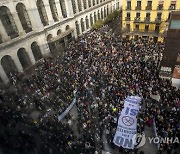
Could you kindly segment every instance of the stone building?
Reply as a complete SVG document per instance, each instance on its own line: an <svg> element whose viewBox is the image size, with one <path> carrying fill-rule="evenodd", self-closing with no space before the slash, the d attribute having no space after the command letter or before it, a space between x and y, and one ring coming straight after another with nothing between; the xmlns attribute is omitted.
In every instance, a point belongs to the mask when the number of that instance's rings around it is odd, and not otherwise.
<svg viewBox="0 0 180 154"><path fill-rule="evenodd" d="M49 54L55 54L59 52L59 48L65 46L74 38L88 31L96 20L100 19L104 19L107 15L116 9L119 9L121 4L121 0L0 0L0 67L0 80L4 83L8 83L8 77L10 74L10 72L17 71L23 72L23 71L28 69L43 57Z"/></svg>

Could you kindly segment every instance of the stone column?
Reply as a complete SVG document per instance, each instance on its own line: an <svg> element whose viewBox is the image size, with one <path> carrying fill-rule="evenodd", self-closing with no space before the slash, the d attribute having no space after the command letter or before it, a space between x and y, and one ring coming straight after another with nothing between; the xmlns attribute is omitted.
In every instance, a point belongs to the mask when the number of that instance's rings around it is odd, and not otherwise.
<svg viewBox="0 0 180 154"><path fill-rule="evenodd" d="M69 17L73 17L74 15L73 11L72 4L71 0L65 0L65 3L67 14L68 19Z"/></svg>
<svg viewBox="0 0 180 154"><path fill-rule="evenodd" d="M48 17L49 25L52 25L54 22L52 15L51 9L50 8L49 1L48 0L44 0L44 4L47 16Z"/></svg>
<svg viewBox="0 0 180 154"><path fill-rule="evenodd" d="M14 53L11 57L16 67L19 72L23 72L23 68L21 64L17 55L17 53Z"/></svg>
<svg viewBox="0 0 180 154"><path fill-rule="evenodd" d="M60 1L59 0L55 0L55 2L58 14L59 20L62 20L63 18L62 11L60 5Z"/></svg>
<svg viewBox="0 0 180 154"><path fill-rule="evenodd" d="M37 7L36 8L32 8L28 10L27 10L29 17L29 18L31 22L33 31L39 31L43 30L43 25L41 21Z"/></svg>
<svg viewBox="0 0 180 154"><path fill-rule="evenodd" d="M0 65L0 75L4 84L6 84L10 81L9 80L1 64Z"/></svg>
<svg viewBox="0 0 180 154"><path fill-rule="evenodd" d="M84 4L83 0L79 0L81 1L82 11L84 11Z"/></svg>
<svg viewBox="0 0 180 154"><path fill-rule="evenodd" d="M6 32L6 31L0 19L0 33L2 37L2 41L5 42L11 40L11 39Z"/></svg>
<svg viewBox="0 0 180 154"><path fill-rule="evenodd" d="M17 27L19 34L19 36L21 36L25 35L25 32L23 28L19 18L17 12L13 12L12 15L14 19L14 21Z"/></svg>

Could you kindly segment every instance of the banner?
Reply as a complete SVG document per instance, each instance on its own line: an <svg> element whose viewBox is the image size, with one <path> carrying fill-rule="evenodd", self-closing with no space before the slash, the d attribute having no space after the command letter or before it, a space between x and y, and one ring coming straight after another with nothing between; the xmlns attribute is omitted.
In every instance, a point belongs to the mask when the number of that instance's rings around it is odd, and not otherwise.
<svg viewBox="0 0 180 154"><path fill-rule="evenodd" d="M62 114L58 116L58 121L61 121L69 112L72 108L76 102L76 96L77 90L74 90L73 93L74 97L75 97L72 102L68 107Z"/></svg>
<svg viewBox="0 0 180 154"><path fill-rule="evenodd" d="M137 131L137 120L136 116L139 112L140 105L141 99L139 96L128 96L124 101L124 107L122 111L121 112L118 122L118 124L115 136L114 137L114 141L113 139L114 144L120 147L121 146L124 148L130 149L134 149L134 145L132 139L135 133L136 135Z"/></svg>

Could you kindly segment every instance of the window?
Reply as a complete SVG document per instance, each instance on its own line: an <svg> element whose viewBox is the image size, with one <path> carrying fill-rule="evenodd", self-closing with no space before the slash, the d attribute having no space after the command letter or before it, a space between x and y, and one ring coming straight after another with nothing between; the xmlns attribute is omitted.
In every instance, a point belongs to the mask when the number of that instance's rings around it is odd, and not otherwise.
<svg viewBox="0 0 180 154"><path fill-rule="evenodd" d="M131 1L127 1L127 10L131 10Z"/></svg>
<svg viewBox="0 0 180 154"><path fill-rule="evenodd" d="M149 25L145 25L145 30L147 33L149 29Z"/></svg>
<svg viewBox="0 0 180 154"><path fill-rule="evenodd" d="M75 15L77 12L76 5L76 1L75 0L71 0L72 4L73 12Z"/></svg>
<svg viewBox="0 0 180 154"><path fill-rule="evenodd" d="M162 13L157 13L157 20L161 20Z"/></svg>
<svg viewBox="0 0 180 154"><path fill-rule="evenodd" d="M87 9L87 5L86 0L83 0L84 9Z"/></svg>
<svg viewBox="0 0 180 154"><path fill-rule="evenodd" d="M42 22L44 26L46 26L50 23L48 23L48 19L45 7L44 8L44 4L42 0L38 0L37 2L37 6L40 17Z"/></svg>
<svg viewBox="0 0 180 154"><path fill-rule="evenodd" d="M79 12L82 11L82 7L81 0L77 0Z"/></svg>
<svg viewBox="0 0 180 154"><path fill-rule="evenodd" d="M32 32L32 26L30 21L29 16L27 12L24 4L22 3L18 3L16 6L16 11L17 9L18 16L21 22L22 26L26 33L30 32L31 30Z"/></svg>
<svg viewBox="0 0 180 154"><path fill-rule="evenodd" d="M8 34L8 37L9 35L11 39L12 39L19 36L18 34L18 30L13 17L10 11L7 7L3 6L1 6L0 9L0 18L5 29L7 34Z"/></svg>
<svg viewBox="0 0 180 154"><path fill-rule="evenodd" d="M146 17L145 20L149 21L150 19L150 13L146 13Z"/></svg>
<svg viewBox="0 0 180 154"><path fill-rule="evenodd" d="M140 25L136 24L135 29L137 32L139 30L139 26Z"/></svg>
<svg viewBox="0 0 180 154"><path fill-rule="evenodd" d="M126 24L126 28L129 32L130 30L130 24Z"/></svg>
<svg viewBox="0 0 180 154"><path fill-rule="evenodd" d="M64 18L68 17L67 16L67 14L65 2L64 0L60 0L60 5L63 17Z"/></svg>
<svg viewBox="0 0 180 154"><path fill-rule="evenodd" d="M140 13L138 11L136 14L136 18L140 18Z"/></svg>
<svg viewBox="0 0 180 154"><path fill-rule="evenodd" d="M130 18L130 13L128 11L127 15L126 20L130 20L131 16Z"/></svg>
<svg viewBox="0 0 180 154"><path fill-rule="evenodd" d="M140 10L141 8L141 1L137 1L137 3L136 10Z"/></svg>
<svg viewBox="0 0 180 154"><path fill-rule="evenodd" d="M146 10L152 10L152 1L148 1L147 4Z"/></svg>
<svg viewBox="0 0 180 154"><path fill-rule="evenodd" d="M176 8L176 1L171 1L171 3L169 9L170 10L175 10Z"/></svg>
<svg viewBox="0 0 180 154"><path fill-rule="evenodd" d="M158 8L156 9L161 10L163 9L163 5L164 1L159 1Z"/></svg>
<svg viewBox="0 0 180 154"><path fill-rule="evenodd" d="M88 6L91 7L91 0L88 0Z"/></svg>
<svg viewBox="0 0 180 154"><path fill-rule="evenodd" d="M52 14L54 21L58 21L58 15L56 6L55 1L56 0L49 0L49 3Z"/></svg>

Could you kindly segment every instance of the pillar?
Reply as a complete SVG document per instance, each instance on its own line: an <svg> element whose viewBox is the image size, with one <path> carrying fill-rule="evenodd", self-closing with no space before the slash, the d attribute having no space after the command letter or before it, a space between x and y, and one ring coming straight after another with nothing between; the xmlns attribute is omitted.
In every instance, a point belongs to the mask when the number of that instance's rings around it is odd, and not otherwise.
<svg viewBox="0 0 180 154"><path fill-rule="evenodd" d="M14 21L17 27L19 34L19 36L25 35L26 34L23 28L19 18L17 12L13 12L12 15L14 19Z"/></svg>
<svg viewBox="0 0 180 154"><path fill-rule="evenodd" d="M15 52L11 57L16 67L19 72L23 72L23 68L21 64L17 55L17 52Z"/></svg>
<svg viewBox="0 0 180 154"><path fill-rule="evenodd" d="M9 80L1 64L0 65L0 75L4 84L6 84L10 81Z"/></svg>
<svg viewBox="0 0 180 154"><path fill-rule="evenodd" d="M72 4L71 0L65 0L65 4L67 12L67 17L73 17L74 15L73 11Z"/></svg>
<svg viewBox="0 0 180 154"><path fill-rule="evenodd" d="M29 18L31 22L33 31L41 31L43 29L43 25L41 21L37 6L35 5L33 6L31 7L33 8L28 8L27 10L29 17Z"/></svg>
<svg viewBox="0 0 180 154"><path fill-rule="evenodd" d="M11 39L6 32L6 31L0 19L0 32L2 37L2 41L5 42L10 40Z"/></svg>
<svg viewBox="0 0 180 154"><path fill-rule="evenodd" d="M63 19L62 10L61 9L59 0L55 0L55 4L57 9L59 20L62 20Z"/></svg>
<svg viewBox="0 0 180 154"><path fill-rule="evenodd" d="M54 22L54 18L53 20L52 13L50 8L49 1L48 0L44 0L44 4L47 16L48 17L49 25L52 25Z"/></svg>

